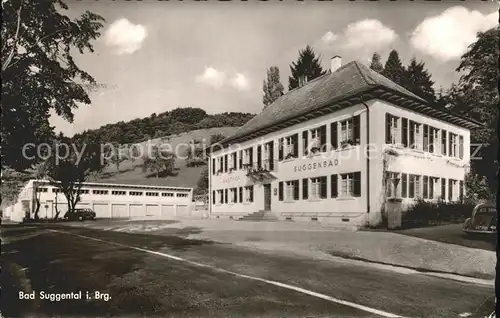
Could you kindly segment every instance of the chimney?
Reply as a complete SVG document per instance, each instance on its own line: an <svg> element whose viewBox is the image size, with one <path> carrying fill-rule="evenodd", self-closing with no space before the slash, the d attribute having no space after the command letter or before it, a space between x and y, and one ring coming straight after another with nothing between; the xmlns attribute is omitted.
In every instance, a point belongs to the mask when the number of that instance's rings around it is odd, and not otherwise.
<svg viewBox="0 0 500 318"><path fill-rule="evenodd" d="M335 72L336 71L341 67L342 63L342 58L338 55L337 55L331 58L331 73Z"/></svg>

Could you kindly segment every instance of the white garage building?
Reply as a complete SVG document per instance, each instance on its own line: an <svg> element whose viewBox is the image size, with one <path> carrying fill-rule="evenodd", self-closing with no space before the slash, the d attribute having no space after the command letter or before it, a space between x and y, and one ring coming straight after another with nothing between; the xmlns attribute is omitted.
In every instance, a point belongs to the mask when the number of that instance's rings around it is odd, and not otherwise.
<svg viewBox="0 0 500 318"><path fill-rule="evenodd" d="M80 192L80 201L75 208L88 208L93 210L98 218L108 218L153 217L175 218L180 217L189 217L192 209L192 188L122 184L100 183L83 183ZM4 217L9 218L13 221L21 221L27 215L34 217L36 206L36 199L38 198L40 205L38 216L42 218L54 218L57 212L61 218L68 209L66 198L56 186L45 180L30 180L20 192L16 203L4 209Z"/></svg>

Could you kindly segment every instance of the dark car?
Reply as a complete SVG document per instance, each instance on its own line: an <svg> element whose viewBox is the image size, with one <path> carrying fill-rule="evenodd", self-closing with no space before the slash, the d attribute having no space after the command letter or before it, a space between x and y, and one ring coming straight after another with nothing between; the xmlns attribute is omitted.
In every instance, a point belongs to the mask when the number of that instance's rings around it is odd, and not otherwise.
<svg viewBox="0 0 500 318"><path fill-rule="evenodd" d="M496 206L492 203L483 203L476 205L472 212L471 218L466 219L463 226L463 231L468 234L473 233L493 234L497 233L497 213Z"/></svg>
<svg viewBox="0 0 500 318"><path fill-rule="evenodd" d="M64 216L64 219L71 221L76 220L82 221L87 220L95 220L96 214L93 210L89 209L75 209L73 212L67 211Z"/></svg>

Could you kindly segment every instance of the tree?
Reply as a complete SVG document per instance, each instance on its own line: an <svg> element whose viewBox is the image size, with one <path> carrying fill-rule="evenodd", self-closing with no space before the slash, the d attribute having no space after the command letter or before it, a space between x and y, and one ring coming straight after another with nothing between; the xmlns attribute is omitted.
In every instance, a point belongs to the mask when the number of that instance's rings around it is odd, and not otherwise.
<svg viewBox="0 0 500 318"><path fill-rule="evenodd" d="M41 162L34 166L32 174L33 178L33 179L40 180L45 179L47 176L48 170L48 166L47 162ZM35 209L34 214L34 219L38 221L38 216L41 205L40 199L41 195L41 191L38 191L39 183L35 182L33 186L35 195L34 202L33 201Z"/></svg>
<svg viewBox="0 0 500 318"><path fill-rule="evenodd" d="M319 59L313 49L308 45L307 45L305 49L299 51L299 56L296 62L292 62L290 66L291 73L292 75L289 79L289 90L299 87L299 80L301 76L305 76L308 82L322 75L326 74L326 71L323 70Z"/></svg>
<svg viewBox="0 0 500 318"><path fill-rule="evenodd" d="M379 53L375 52L372 57L372 59L370 67L373 70L379 73L382 73L384 69L382 64L381 61L381 57Z"/></svg>
<svg viewBox="0 0 500 318"><path fill-rule="evenodd" d="M404 86L405 82L404 80L405 76L405 69L399 57L399 53L395 50L392 50L390 53L383 70L381 74L394 82L399 85Z"/></svg>
<svg viewBox="0 0 500 318"><path fill-rule="evenodd" d="M71 139L60 134L53 144L51 155L47 160L47 173L50 183L59 188L59 191L63 193L66 198L69 212L74 212L75 206L80 200L80 191L83 183L93 174L100 173L105 165L101 151L101 145L98 139L83 138L81 137ZM55 220L60 215L57 210Z"/></svg>
<svg viewBox="0 0 500 318"><path fill-rule="evenodd" d="M408 66L404 71L404 79L403 83L404 87L418 96L430 102L434 102L436 99L435 92L433 87L434 83L431 79L431 75L425 67L424 62L417 62L415 58L413 58Z"/></svg>
<svg viewBox="0 0 500 318"><path fill-rule="evenodd" d="M213 145L220 142L226 138L224 135L220 134L213 134L215 135L211 135L210 140L210 145Z"/></svg>
<svg viewBox="0 0 500 318"><path fill-rule="evenodd" d="M8 166L18 169L25 169L36 163L39 158L29 159L23 155L23 146L29 143L38 144L49 141L54 137L53 127L48 124L51 110L72 123L74 111L79 103L90 104L90 99L86 91L98 86L92 76L78 67L74 60L73 53L93 52L92 41L98 38L104 19L100 16L87 11L78 18L72 19L62 13L69 8L62 0L37 1L25 0L2 1L1 54L2 71L1 126L1 155L2 167ZM34 147L27 151L28 157L36 154Z"/></svg>
<svg viewBox="0 0 500 318"><path fill-rule="evenodd" d="M194 189L195 194L200 195L209 193L208 192L209 183L208 180L208 169L209 168L205 167L200 174L200 176L197 182L197 186L195 190Z"/></svg>
<svg viewBox="0 0 500 318"><path fill-rule="evenodd" d="M143 157L143 170L146 171L148 170L156 173L156 178L159 178L161 172L167 175L172 174L175 168L175 161L176 157L174 153L168 150L164 150L160 149L157 145L151 147L150 153Z"/></svg>
<svg viewBox="0 0 500 318"><path fill-rule="evenodd" d="M264 107L267 107L284 94L284 88L280 81L280 77L279 68L276 66L271 66L267 71L267 80L264 80L263 85L263 92L264 94L263 99Z"/></svg>
<svg viewBox="0 0 500 318"><path fill-rule="evenodd" d="M456 70L461 74L459 81L447 92L446 101L454 106L451 111L466 115L485 124L479 128L471 131L471 144L482 144L477 159L471 159L471 168L478 174L487 178L490 187L496 188L498 183L495 177L498 167L498 135L497 124L499 99L497 85L498 85L499 51L500 30L496 27L485 32L478 33L477 40L470 45L466 53L462 55L460 63Z"/></svg>
<svg viewBox="0 0 500 318"><path fill-rule="evenodd" d="M493 190L489 187L487 179L485 176L480 176L472 171L465 176L465 198L465 200L469 202L476 203L480 201L490 201L493 196Z"/></svg>

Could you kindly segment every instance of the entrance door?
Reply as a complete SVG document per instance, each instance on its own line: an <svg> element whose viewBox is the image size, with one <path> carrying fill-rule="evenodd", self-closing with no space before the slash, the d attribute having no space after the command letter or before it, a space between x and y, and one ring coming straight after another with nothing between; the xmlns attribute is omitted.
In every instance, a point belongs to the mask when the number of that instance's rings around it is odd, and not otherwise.
<svg viewBox="0 0 500 318"><path fill-rule="evenodd" d="M264 184L264 210L271 210L271 185L269 184Z"/></svg>

